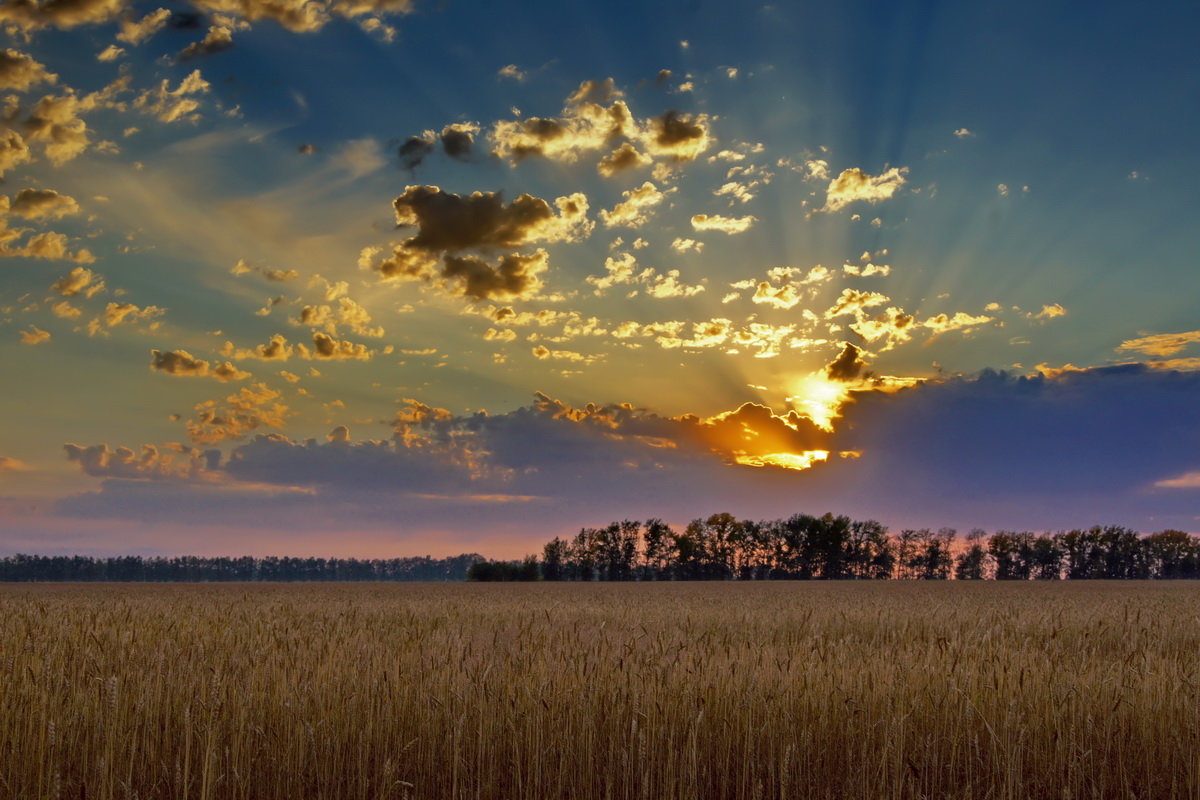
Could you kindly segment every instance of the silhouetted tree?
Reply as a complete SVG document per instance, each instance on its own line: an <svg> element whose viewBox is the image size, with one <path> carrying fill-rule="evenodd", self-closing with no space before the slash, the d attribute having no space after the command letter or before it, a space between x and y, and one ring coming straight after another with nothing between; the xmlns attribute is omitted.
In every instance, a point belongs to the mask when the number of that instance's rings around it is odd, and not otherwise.
<svg viewBox="0 0 1200 800"><path fill-rule="evenodd" d="M986 532L980 529L974 529L966 536L967 546L957 557L955 561L955 577L959 580L984 580L988 554L982 542L987 538Z"/></svg>

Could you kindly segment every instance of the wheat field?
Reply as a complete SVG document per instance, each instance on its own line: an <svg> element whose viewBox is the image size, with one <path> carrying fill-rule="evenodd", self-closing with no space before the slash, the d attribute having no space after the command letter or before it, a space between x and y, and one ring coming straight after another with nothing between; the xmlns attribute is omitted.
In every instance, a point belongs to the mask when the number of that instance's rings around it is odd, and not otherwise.
<svg viewBox="0 0 1200 800"><path fill-rule="evenodd" d="M1200 798L1200 588L1188 583L910 583L295 585L0 585L0 798L177 798L261 800L415 798L623 800L627 798Z"/></svg>

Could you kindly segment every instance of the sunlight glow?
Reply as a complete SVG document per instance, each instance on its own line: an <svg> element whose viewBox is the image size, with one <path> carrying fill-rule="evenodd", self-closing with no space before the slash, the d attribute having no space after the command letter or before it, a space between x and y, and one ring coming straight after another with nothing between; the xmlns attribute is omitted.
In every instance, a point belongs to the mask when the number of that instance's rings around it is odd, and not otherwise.
<svg viewBox="0 0 1200 800"><path fill-rule="evenodd" d="M805 470L810 468L816 463L826 461L831 453L827 450L814 450L801 453L788 453L784 452L759 455L741 453L735 454L735 461L739 464L760 467L777 467L795 470Z"/></svg>
<svg viewBox="0 0 1200 800"><path fill-rule="evenodd" d="M823 430L833 432L833 420L840 416L840 409L849 397L851 388L847 383L831 380L822 373L816 372L801 378L795 384L792 395L786 398L797 412L811 419L813 423Z"/></svg>

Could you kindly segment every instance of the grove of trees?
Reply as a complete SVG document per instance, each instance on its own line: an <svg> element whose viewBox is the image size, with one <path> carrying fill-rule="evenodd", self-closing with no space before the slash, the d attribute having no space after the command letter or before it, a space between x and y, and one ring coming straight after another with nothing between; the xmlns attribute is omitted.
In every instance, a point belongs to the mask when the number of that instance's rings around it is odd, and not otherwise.
<svg viewBox="0 0 1200 800"><path fill-rule="evenodd" d="M83 556L42 556L18 554L0 559L0 581L139 581L222 582L287 581L460 581L465 579L470 566L485 560L480 554L467 554L438 559L430 556L371 560L282 557L155 557L125 556L98 558Z"/></svg>
<svg viewBox="0 0 1200 800"><path fill-rule="evenodd" d="M1200 537L1172 529L1144 536L1121 526L1109 526L1049 533L1000 531L990 535L978 529L961 538L954 529L892 531L875 521L855 521L845 516L798 514L785 519L765 521L740 520L725 512L692 522L679 532L659 520L615 522L603 528L584 528L572 539L556 538L546 544L539 559L529 558L522 562L482 562L470 568L469 580L591 581L881 579L965 580L1154 579L1200 578Z"/></svg>

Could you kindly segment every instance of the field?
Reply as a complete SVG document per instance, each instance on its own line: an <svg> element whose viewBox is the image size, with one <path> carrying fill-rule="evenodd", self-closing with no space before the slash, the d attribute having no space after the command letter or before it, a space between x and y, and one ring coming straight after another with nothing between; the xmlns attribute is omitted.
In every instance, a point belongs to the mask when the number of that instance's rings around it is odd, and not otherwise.
<svg viewBox="0 0 1200 800"><path fill-rule="evenodd" d="M185 798L266 800L413 798L669 800L675 798L1200 798L1200 585L1130 582L1114 583L892 583L196 585L0 585L0 798Z"/></svg>

